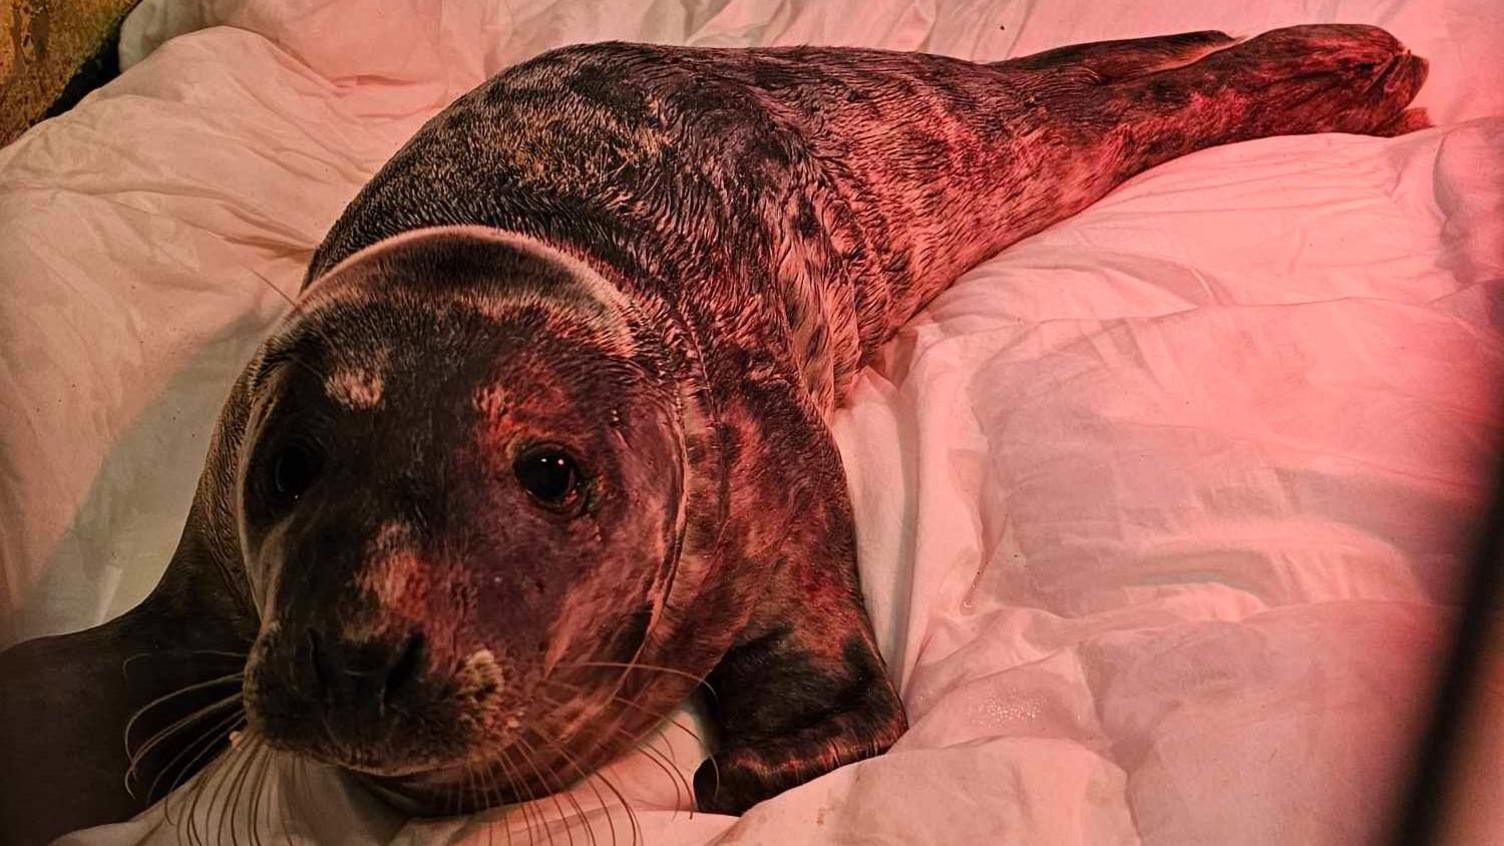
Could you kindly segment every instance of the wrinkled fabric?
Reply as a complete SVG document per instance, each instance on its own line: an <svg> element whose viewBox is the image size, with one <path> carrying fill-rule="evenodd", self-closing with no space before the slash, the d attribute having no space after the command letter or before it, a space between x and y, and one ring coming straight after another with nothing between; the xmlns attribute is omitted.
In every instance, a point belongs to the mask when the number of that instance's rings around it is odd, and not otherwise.
<svg viewBox="0 0 1504 846"><path fill-rule="evenodd" d="M842 769L756 807L741 819L690 813L686 784L704 752L689 711L649 741L677 777L644 752L608 768L647 843L1358 843L1377 837L1413 759L1501 433L1504 337L1504 8L1488 0L1107 6L1067 2L424 2L145 1L125 24L121 77L0 152L0 527L0 642L87 627L133 607L152 587L176 544L220 404L259 339L287 308L313 247L361 185L429 116L492 73L554 45L610 38L714 46L821 43L923 50L991 61L1073 42L1217 28L1242 36L1297 22L1382 24L1432 65L1422 97L1438 127L1392 140L1329 135L1264 140L1198 152L1137 177L1085 212L980 265L929 306L863 375L836 428L856 508L864 592L913 726L888 755ZM406 821L328 771L269 760L262 808L273 834L311 843L547 842L629 841L633 823L600 779L526 808L458 820ZM78 844L176 843L160 804L134 821L70 836Z"/></svg>

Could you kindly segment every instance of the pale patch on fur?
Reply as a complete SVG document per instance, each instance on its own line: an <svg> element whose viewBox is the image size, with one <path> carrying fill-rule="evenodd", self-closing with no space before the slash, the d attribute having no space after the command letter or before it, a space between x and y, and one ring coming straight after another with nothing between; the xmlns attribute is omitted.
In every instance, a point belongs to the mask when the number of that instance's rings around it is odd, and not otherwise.
<svg viewBox="0 0 1504 846"><path fill-rule="evenodd" d="M565 595L557 616L548 633L548 647L545 653L543 667L545 673L549 673L576 647L583 643L589 645L602 620L614 620L621 616L624 600L620 585L612 580L618 574L611 568L603 568L589 578L576 582Z"/></svg>
<svg viewBox="0 0 1504 846"><path fill-rule="evenodd" d="M411 528L407 523L399 520L389 520L380 526L370 544L368 554L374 557L388 554L396 550L407 541Z"/></svg>
<svg viewBox="0 0 1504 846"><path fill-rule="evenodd" d="M583 585L576 585L564 596L564 604L549 631L548 648L545 653L543 663L544 673L550 672L561 660L573 642L585 633L585 627L579 624L577 618L587 620L596 619L593 615L603 613L610 614L612 610L601 603L588 603L589 607L582 609L578 606L587 603L586 591Z"/></svg>
<svg viewBox="0 0 1504 846"><path fill-rule="evenodd" d="M507 392L502 387L493 384L482 387L475 392L473 398L474 407L488 420L495 421L505 416L509 407Z"/></svg>
<svg viewBox="0 0 1504 846"><path fill-rule="evenodd" d="M421 603L425 592L425 563L413 552L408 543L410 528L401 521L389 521L381 526L371 541L366 552L367 562L359 577L360 586L374 597L381 609L396 610Z"/></svg>
<svg viewBox="0 0 1504 846"><path fill-rule="evenodd" d="M264 645L281 634L282 626L280 621L267 619L263 616L256 640L248 655L244 677L246 681L245 695L252 695L256 692L257 682L262 676L258 671L260 666L264 661L267 651Z"/></svg>
<svg viewBox="0 0 1504 846"><path fill-rule="evenodd" d="M365 368L341 367L329 376L324 383L325 393L336 402L352 410L367 410L380 406L384 385L384 375L380 372Z"/></svg>
<svg viewBox="0 0 1504 846"><path fill-rule="evenodd" d="M488 649L483 648L474 652L465 659L455 676L459 695L482 695L493 696L501 690L505 680L504 674L493 653Z"/></svg>

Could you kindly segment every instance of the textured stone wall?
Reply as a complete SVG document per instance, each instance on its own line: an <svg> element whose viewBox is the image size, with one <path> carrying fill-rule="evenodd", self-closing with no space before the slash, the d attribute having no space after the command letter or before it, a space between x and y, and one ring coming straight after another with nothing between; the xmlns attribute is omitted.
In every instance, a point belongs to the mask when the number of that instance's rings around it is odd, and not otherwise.
<svg viewBox="0 0 1504 846"><path fill-rule="evenodd" d="M68 105L110 75L115 66L114 45L120 22L138 0L0 0L0 145L7 143L50 112L55 104Z"/></svg>

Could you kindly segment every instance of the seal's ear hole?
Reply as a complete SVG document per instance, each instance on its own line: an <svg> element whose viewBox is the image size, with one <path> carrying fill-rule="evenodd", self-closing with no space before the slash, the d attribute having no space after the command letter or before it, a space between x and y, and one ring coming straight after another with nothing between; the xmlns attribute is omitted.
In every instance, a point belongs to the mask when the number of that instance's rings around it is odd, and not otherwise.
<svg viewBox="0 0 1504 846"><path fill-rule="evenodd" d="M561 448L553 445L543 445L530 448L522 452L514 462L513 469L518 481L534 501L553 510L565 511L575 508L582 499L582 475L574 458Z"/></svg>
<svg viewBox="0 0 1504 846"><path fill-rule="evenodd" d="M298 500L312 484L323 466L323 456L312 445L294 439L283 445L272 458L270 474L271 492L278 504L287 505Z"/></svg>

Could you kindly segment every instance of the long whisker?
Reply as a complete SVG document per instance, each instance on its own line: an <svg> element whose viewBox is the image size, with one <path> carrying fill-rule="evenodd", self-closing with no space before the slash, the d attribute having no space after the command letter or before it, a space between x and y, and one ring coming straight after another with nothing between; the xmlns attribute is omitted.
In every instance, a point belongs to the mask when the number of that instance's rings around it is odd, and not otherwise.
<svg viewBox="0 0 1504 846"><path fill-rule="evenodd" d="M223 685L242 680L244 675L243 670L194 683L170 692L156 698L137 709L128 721L124 734L128 737L131 729L139 718L151 709L165 702L180 696L199 690L219 685Z"/></svg>
<svg viewBox="0 0 1504 846"><path fill-rule="evenodd" d="M603 795L587 773L581 770L577 763L566 755L566 762L579 774L582 781L592 792L597 800L597 807L604 812L612 838L612 842L614 846L617 840L614 819ZM589 828L594 844L594 826L592 821ZM558 746L544 736L539 737L552 745Z"/></svg>
<svg viewBox="0 0 1504 846"><path fill-rule="evenodd" d="M467 780L473 779L472 787L478 809L485 809L489 807L489 796L485 790L483 781L484 769L472 769L471 765L466 763L466 776ZM492 821L486 820L481 823L485 828L488 846L491 844L494 827Z"/></svg>
<svg viewBox="0 0 1504 846"><path fill-rule="evenodd" d="M542 784L545 789L551 790L548 785L548 780L544 776L531 753L531 747L520 734L516 739L521 746L519 752ZM570 846L574 846L573 834L557 792L551 792L552 801L558 812L560 820L566 827L566 832L569 836ZM550 828L545 829L552 846L553 840Z"/></svg>
<svg viewBox="0 0 1504 846"><path fill-rule="evenodd" d="M242 671L191 684L158 697L137 709L127 721L123 734L127 753L130 754L130 737L132 730L139 719L154 707L181 696L200 690L230 683L241 680L244 676Z"/></svg>
<svg viewBox="0 0 1504 846"><path fill-rule="evenodd" d="M225 843L224 826L228 815L229 797L234 791L240 772L251 757L250 746L244 734L239 737L236 749L236 762L226 773L223 783L225 798L222 804L220 791L216 790L211 798L210 805L206 813L206 827L211 819L216 821L214 828L217 834L216 846ZM230 833L234 834L233 824Z"/></svg>
<svg viewBox="0 0 1504 846"><path fill-rule="evenodd" d="M627 813L631 826L634 846L639 842L640 831L635 812L625 798L612 782L602 773L598 771L587 776L572 755L558 742L546 736L539 735L541 739L553 746L582 777L588 779L593 776L606 786L609 791L613 793L620 805ZM616 842L615 827L612 823L613 846ZM608 823L612 820L608 810L607 817Z"/></svg>
<svg viewBox="0 0 1504 846"><path fill-rule="evenodd" d="M141 781L139 769L149 753L176 733L189 725L237 703L240 697L239 692L225 698L204 706L168 725L151 736L133 753L127 745L128 765L124 779L126 791L134 797L134 792L131 787L131 780Z"/></svg>
<svg viewBox="0 0 1504 846"><path fill-rule="evenodd" d="M293 314L301 310L299 303L292 297L289 296L279 288L267 277L253 268L247 268L252 274L260 279L266 286L272 290L292 307Z"/></svg>
<svg viewBox="0 0 1504 846"><path fill-rule="evenodd" d="M224 802L220 803L220 794L217 790L212 799L207 818L214 819L217 810L217 823L215 829L219 836L217 844L224 843L224 827L227 820L231 822L231 835L235 834L231 810L233 806L232 798L240 782L243 773L253 758L254 746L251 742L250 733L246 732L240 736L237 751L236 762L225 776L224 786L227 788L224 793Z"/></svg>
<svg viewBox="0 0 1504 846"><path fill-rule="evenodd" d="M185 655L199 655L220 656L239 660L243 662L248 656L242 653L219 650L173 648L159 651L137 653L127 657L121 662L121 671L123 676L128 675L129 665L140 660L156 657L174 657L179 658Z"/></svg>
<svg viewBox="0 0 1504 846"><path fill-rule="evenodd" d="M713 687L705 679L684 671L668 667L632 662L586 661L556 665L560 667L587 667L620 668L627 672L637 669L657 671L678 676L694 682L698 686L703 686L712 697L718 697Z"/></svg>
<svg viewBox="0 0 1504 846"><path fill-rule="evenodd" d="M477 781L483 797L483 801L488 805L504 805L498 796L493 795L489 781L489 766L482 766L477 775ZM487 846L494 846L494 831L497 823L489 820L486 824ZM509 809L503 807L499 820L505 826L509 813Z"/></svg>
<svg viewBox="0 0 1504 846"><path fill-rule="evenodd" d="M292 839L289 827L289 821L292 816L291 793L290 786L293 775L291 767L281 766L276 769L273 788L276 795L278 810L278 817L284 841L291 846Z"/></svg>
<svg viewBox="0 0 1504 846"><path fill-rule="evenodd" d="M504 826L511 810L505 807L505 803L492 791L489 779L490 768L488 764L483 764L475 770L475 781L478 798L478 804L483 808L490 808L497 807L501 809L500 817L496 820L489 820L485 822L487 842L488 846L493 845L495 827L499 821Z"/></svg>
<svg viewBox="0 0 1504 846"><path fill-rule="evenodd" d="M298 810L302 805L293 805L298 799L298 793L305 789L305 775L307 775L307 762L300 757L292 756L286 768L286 776L277 781L277 791L283 810L283 839L292 844L292 834L289 830L292 826L292 820L298 818Z"/></svg>
<svg viewBox="0 0 1504 846"><path fill-rule="evenodd" d="M242 757L242 761L233 774L230 788L220 809L218 830L221 835L220 842L222 843L224 826L228 821L232 846L239 846L238 831L236 827L234 810L240 805L240 797L248 774L252 765L256 761L259 745L255 742L255 738L248 733L242 740L242 745L245 750Z"/></svg>
<svg viewBox="0 0 1504 846"><path fill-rule="evenodd" d="M294 757L294 766L296 773L295 783L296 791L289 794L289 806L295 808L295 812L306 812L313 793L311 785L314 779L309 772L310 766L306 758Z"/></svg>
<svg viewBox="0 0 1504 846"><path fill-rule="evenodd" d="M241 781L241 790L237 792L233 801L227 806L227 810L240 811L248 824L247 834L252 846L256 846L255 823L254 812L255 776L264 757L264 745L257 740L256 747L250 754L245 774ZM247 789L253 798L249 805L241 801ZM233 836L236 831L235 822L231 820L232 840L238 844L238 836Z"/></svg>
<svg viewBox="0 0 1504 846"><path fill-rule="evenodd" d="M509 809L505 807L505 802L494 793L490 779L490 772L491 766L489 762L483 762L476 770L476 780L485 807L502 809L498 820L486 820L485 825L488 846L493 843L494 830L498 822L504 821L509 814Z"/></svg>
<svg viewBox="0 0 1504 846"><path fill-rule="evenodd" d="M625 729L616 728L617 733L628 740L638 744L633 747L634 752L642 755L657 766L670 781L675 791L675 813L685 802L686 794L692 798L693 792L682 772L673 766L672 759L651 746L651 741L638 743ZM691 815L693 814L691 801Z"/></svg>
<svg viewBox="0 0 1504 846"><path fill-rule="evenodd" d="M558 803L558 794L563 793L565 799L571 803L578 818L586 824L586 831L592 846L596 846L593 825L580 803L561 776L551 770L547 775L540 772L534 762L533 768L547 789L551 780L556 786L554 796L556 807ZM536 750L519 735L516 741L522 744L525 752L536 754ZM566 832L569 836L571 846L574 846L573 825L567 825ZM565 815L561 805L559 809L562 821ZM551 700L547 700L549 704L558 705ZM528 760L533 763L531 756Z"/></svg>
<svg viewBox="0 0 1504 846"><path fill-rule="evenodd" d="M266 784L266 807L268 811L267 817L271 817L272 807L277 811L277 823L283 833L283 843L292 843L292 831L289 831L289 814L293 812L287 806L287 784L291 775L283 760L283 755L276 749L268 757L268 784Z"/></svg>
<svg viewBox="0 0 1504 846"><path fill-rule="evenodd" d="M544 835L539 840L540 846L546 839L549 846L553 846L552 828L545 814L545 809L541 803L541 798L535 789L529 789L529 799L526 806L531 810L533 818ZM517 764L510 751L505 753L509 762L516 766L524 782L527 780L521 765ZM517 749L518 756L521 757L521 750Z"/></svg>
<svg viewBox="0 0 1504 846"><path fill-rule="evenodd" d="M675 812L684 802L685 796L693 797L693 791L684 775L674 766L671 757L653 748L650 742L634 736L624 728L618 725L612 725L610 729L633 745L631 753L641 754L660 769L671 782L676 794ZM563 704L545 695L540 698L550 705L558 706ZM659 717L645 708L639 708L644 712L652 716Z"/></svg>
<svg viewBox="0 0 1504 846"><path fill-rule="evenodd" d="M625 705L638 712L649 716L659 723L668 720L704 745L696 733L664 714L652 711L629 698L619 695L631 669L639 666L657 670L682 677L695 678L690 674L670 668L632 663L610 662L593 662L601 664L618 664L625 668L607 697L611 701ZM674 767L660 764L649 753L638 748L643 755L662 769L675 790L675 815L685 796L681 791L681 781L684 790L691 798L689 804L692 817L694 791L685 776ZM603 727L606 734L614 734L625 738L632 747L637 747L640 737L626 731L622 725L627 719L626 711L620 711ZM590 693L584 689L546 676L544 680L565 688L572 688L579 693ZM638 835L638 821L634 812L628 807L629 818L633 825L634 844ZM712 698L716 697L715 691L708 682L699 682L704 686ZM608 783L608 787L615 791L615 787Z"/></svg>
<svg viewBox="0 0 1504 846"><path fill-rule="evenodd" d="M311 315L309 299L298 300L286 294L264 275L252 268L250 272L257 277L269 288L290 305L290 310L281 317L281 326L285 326L296 317ZM289 350L283 353L288 359L321 380L325 379L327 375L300 359ZM330 344L328 338L311 320L303 324L301 329L326 344Z"/></svg>
<svg viewBox="0 0 1504 846"><path fill-rule="evenodd" d="M695 805L693 788L688 777L679 767L674 755L672 743L660 727L653 732L657 738L663 740L666 751L660 751L653 747L651 741L644 744L644 748L656 754L673 773L678 776L677 780L684 789L683 799L688 811L689 818L693 819L695 812ZM678 793L675 800L678 801Z"/></svg>
<svg viewBox="0 0 1504 846"><path fill-rule="evenodd" d="M501 819L506 837L508 846L512 846L511 827L511 820L515 806L505 801L503 790L499 781L494 767L488 766L483 771L483 776L488 786L488 794L494 797L496 804L508 806Z"/></svg>
<svg viewBox="0 0 1504 846"><path fill-rule="evenodd" d="M260 832L260 822L261 816L260 809L262 800L269 788L270 775L276 756L275 751L262 740L263 760L256 779L256 786L253 791L252 804L252 816L256 823L253 827L252 840L255 846L262 846L263 842Z"/></svg>
<svg viewBox="0 0 1504 846"><path fill-rule="evenodd" d="M157 775L148 789L145 798L150 801L162 779L171 772L175 764L194 749L198 747L198 752L184 764L164 795L170 794L175 789L186 773L214 747L215 742L233 729L236 721L243 719L243 714L237 710L227 715L203 732L174 756ZM171 824L171 802L164 805L164 817Z"/></svg>
<svg viewBox="0 0 1504 846"><path fill-rule="evenodd" d="M198 831L197 820L197 807L209 785L213 784L215 788L214 793L223 785L223 779L219 778L221 772L238 760L243 747L237 745L233 731L231 737L231 748L225 753L216 758L198 778L194 785L191 796L191 800L185 820L187 827L186 835L190 843L200 844L204 841ZM211 810L215 800L211 795L210 802ZM204 825L209 825L207 816Z"/></svg>
<svg viewBox="0 0 1504 846"><path fill-rule="evenodd" d="M677 727L703 747L707 745L701 735L672 716L655 712L638 703L627 698L613 695L611 700L659 720L669 723ZM589 692L582 686L556 679L545 678L543 682L566 688L578 693Z"/></svg>
<svg viewBox="0 0 1504 846"><path fill-rule="evenodd" d="M449 787L450 797L447 804L450 810L449 816L458 816L462 808L462 803L458 786L451 784Z"/></svg>
<svg viewBox="0 0 1504 846"><path fill-rule="evenodd" d="M658 763L653 754L664 762L657 765L663 769L673 783L676 793L676 810L687 794L690 818L694 815L694 791L687 778L672 761L672 745L659 731L658 736L663 738L671 754L663 753L653 748L650 740L635 750ZM664 715L623 697L612 695L610 700L624 705L664 723L671 724L687 734L704 748L704 742L700 735L673 717ZM614 722L610 729L636 745L639 740ZM544 680L562 687L583 693L585 688L555 680ZM563 704L543 694L544 699L551 705L558 706Z"/></svg>
<svg viewBox="0 0 1504 846"><path fill-rule="evenodd" d="M466 761L462 766L462 773L460 781L463 791L467 793L470 801L476 806L476 810L471 813L466 821L465 828L469 828L474 822L474 815L480 808L479 796L473 780L474 774L470 764Z"/></svg>
<svg viewBox="0 0 1504 846"><path fill-rule="evenodd" d="M530 799L523 799L519 799L516 806L521 813L528 830L528 836L529 846L536 846L532 817L530 813ZM512 761L506 750L502 748L500 762L506 774L514 796L518 796L519 787Z"/></svg>
<svg viewBox="0 0 1504 846"><path fill-rule="evenodd" d="M454 804L456 816L469 816L465 809L465 804L475 798L471 791L471 784L469 784L469 765L465 765L465 775L460 775L459 783L454 784Z"/></svg>
<svg viewBox="0 0 1504 846"><path fill-rule="evenodd" d="M186 831L180 823L178 830L181 842L183 835L187 836L190 842L203 842L197 830L196 808L205 791L219 776L220 772L233 763L237 757L234 739L240 727L244 725L242 716L229 733L231 741L230 749L212 759L208 767L195 778L187 799L190 803L183 821L187 823ZM204 747L194 761L204 753L213 748L212 742Z"/></svg>

